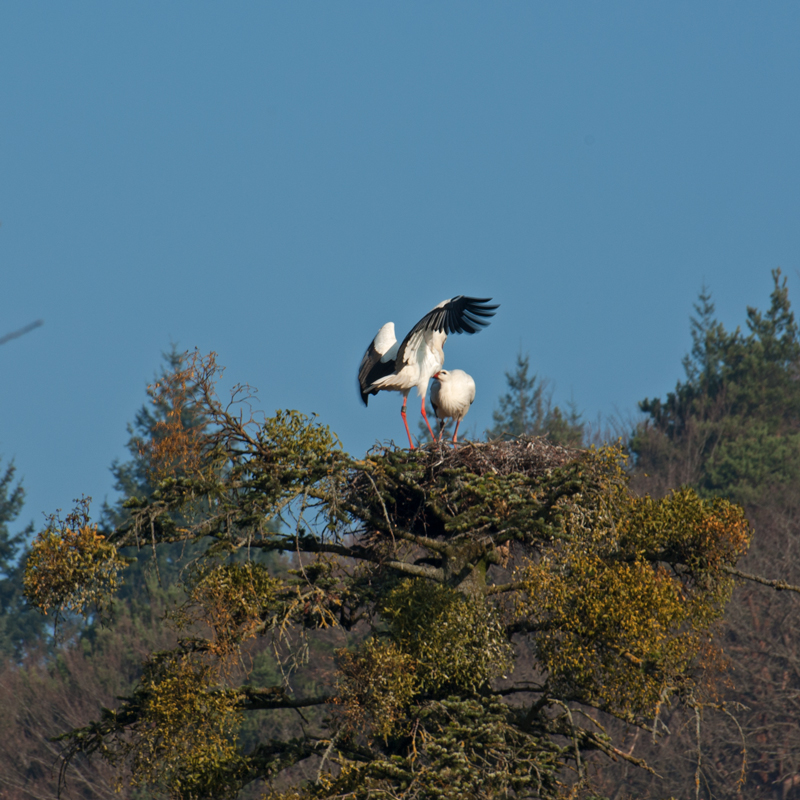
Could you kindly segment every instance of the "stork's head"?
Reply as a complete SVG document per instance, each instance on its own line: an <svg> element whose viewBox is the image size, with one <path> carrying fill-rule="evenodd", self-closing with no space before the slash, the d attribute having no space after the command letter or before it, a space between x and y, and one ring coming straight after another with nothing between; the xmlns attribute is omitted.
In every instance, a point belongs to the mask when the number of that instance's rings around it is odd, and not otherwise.
<svg viewBox="0 0 800 800"><path fill-rule="evenodd" d="M435 373L432 377L437 380L441 380L447 378L449 374L447 370L441 369Z"/></svg>

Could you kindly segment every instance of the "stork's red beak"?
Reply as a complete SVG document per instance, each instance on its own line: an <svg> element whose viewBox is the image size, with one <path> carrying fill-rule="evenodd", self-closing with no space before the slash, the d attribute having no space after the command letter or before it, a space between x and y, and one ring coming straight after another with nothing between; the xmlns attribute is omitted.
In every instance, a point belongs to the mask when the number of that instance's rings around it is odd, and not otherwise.
<svg viewBox="0 0 800 800"><path fill-rule="evenodd" d="M432 377L435 379L438 379L439 375L439 374L438 370Z"/></svg>

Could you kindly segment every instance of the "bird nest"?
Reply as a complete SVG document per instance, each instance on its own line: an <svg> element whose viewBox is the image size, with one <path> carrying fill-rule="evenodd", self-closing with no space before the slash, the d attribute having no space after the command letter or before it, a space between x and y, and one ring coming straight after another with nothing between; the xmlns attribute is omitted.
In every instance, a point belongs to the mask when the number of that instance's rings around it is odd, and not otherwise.
<svg viewBox="0 0 800 800"><path fill-rule="evenodd" d="M530 476L537 476L576 460L581 456L584 451L555 444L543 437L522 436L514 439L464 443L455 448L448 444L428 446L423 450L431 468L441 467L446 468L464 468L477 475L483 475L490 472L498 475L523 474Z"/></svg>
<svg viewBox="0 0 800 800"><path fill-rule="evenodd" d="M376 526L377 540L396 526L426 536L449 536L448 526L455 517L476 516L475 525L486 528L486 514L505 513L494 508L496 500L503 506L514 497L513 503L538 507L549 502L548 497L552 492L564 494L560 488L569 478L557 474L583 458L587 451L558 445L540 437L520 437L506 441L466 442L455 448L449 443L427 445L413 451L391 447L377 447L366 457L373 467L358 471L350 485L350 502L361 507ZM506 500L484 498L484 479L494 478L507 483L507 490L500 490ZM539 498L531 490L534 484L543 489ZM489 492L493 496L498 484L493 479Z"/></svg>
<svg viewBox="0 0 800 800"><path fill-rule="evenodd" d="M409 462L413 460L429 474L435 474L443 470L464 469L479 476L491 473L498 475L520 474L535 478L577 460L584 454L585 450L557 445L544 437L522 436L512 439L483 442L461 442L456 449L447 441L440 444L430 443L412 452L390 448L376 448L371 452L383 456L390 454L407 454Z"/></svg>

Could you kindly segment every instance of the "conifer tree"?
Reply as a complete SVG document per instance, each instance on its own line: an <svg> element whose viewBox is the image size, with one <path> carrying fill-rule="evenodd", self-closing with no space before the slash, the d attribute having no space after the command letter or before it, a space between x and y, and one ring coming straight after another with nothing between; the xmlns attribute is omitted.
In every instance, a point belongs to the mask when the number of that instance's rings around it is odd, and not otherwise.
<svg viewBox="0 0 800 800"><path fill-rule="evenodd" d="M0 657L19 658L27 646L36 643L44 628L43 619L25 600L22 583L25 545L33 533L33 524L29 525L12 536L8 526L20 515L24 502L24 490L20 482L14 484L15 467L13 463L8 464L0 477Z"/></svg>
<svg viewBox="0 0 800 800"><path fill-rule="evenodd" d="M646 399L640 404L648 419L635 430L630 446L637 460L633 480L638 489L658 495L688 484L705 497L725 497L743 503L755 529L751 549L736 571L743 575L764 576L768 587L800 583L798 510L800 502L800 342L785 278L775 269L768 310L748 306L745 329L728 330L717 320L710 292L704 286L691 321L692 347L683 362L685 377L665 399ZM702 781L706 794L720 798L767 797L787 800L800 796L800 740L795 722L800 714L800 675L792 666L800 656L800 609L796 603L756 583L747 583L733 596L722 629L732 682L722 696L745 710L736 721L722 713L705 715ZM694 793L696 776L690 755L698 750L694 735L686 735L685 721L667 718L665 723L675 732L666 745L659 771L669 770L672 782L669 786L629 775L625 779L632 790L646 796L654 791L668 791L677 797ZM609 773L610 786L620 783L619 772ZM741 753L745 751L748 768L742 771Z"/></svg>
<svg viewBox="0 0 800 800"><path fill-rule="evenodd" d="M537 375L529 375L529 355L520 353L517 357L515 372L505 372L509 391L499 399L499 407L493 412L494 426L487 434L493 439L505 435L514 437L523 436L547 436L553 443L577 447L583 443L584 425L575 406L571 404L566 412L552 404L552 393L548 391L547 382L538 379Z"/></svg>
<svg viewBox="0 0 800 800"><path fill-rule="evenodd" d="M33 532L32 524L12 537L7 524L13 522L20 514L24 501L24 490L20 482L12 487L15 471L13 461L6 468L0 479L0 656L19 658L26 646L36 642L43 629L43 619L26 604L22 588L22 570L19 565L26 542ZM33 330L44 323L41 319L0 337L0 346Z"/></svg>
<svg viewBox="0 0 800 800"><path fill-rule="evenodd" d="M123 504L131 497L149 497L154 490L151 474L148 469L147 449L161 441L177 428L192 432L196 429L202 429L207 423L196 401L195 387L186 386L180 408L170 406L158 392L158 387L171 376L181 371L186 355L173 344L168 352L162 354L163 364L154 382L148 389L148 402L141 406L128 426L129 439L126 446L130 457L124 461L115 460L111 466L115 489L119 495L118 499L113 505L103 504L103 525L112 528L122 523L129 515Z"/></svg>
<svg viewBox="0 0 800 800"><path fill-rule="evenodd" d="M800 383L797 378L800 364L800 341L785 279L778 269L772 272L774 286L769 309L764 314L751 306L747 310L747 332L726 330L714 317L714 307L708 291L702 291L692 323L692 352L683 360L686 377L666 399L646 399L639 404L649 418L635 433L631 445L641 471L665 476L668 485L691 484L707 495L723 495L741 503L755 503L775 493L791 492L800 480Z"/></svg>

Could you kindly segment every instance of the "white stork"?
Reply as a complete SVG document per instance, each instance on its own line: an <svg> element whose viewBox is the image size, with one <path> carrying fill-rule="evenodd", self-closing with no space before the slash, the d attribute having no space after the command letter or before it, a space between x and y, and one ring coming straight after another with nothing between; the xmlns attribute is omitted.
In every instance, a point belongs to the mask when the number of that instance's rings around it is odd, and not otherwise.
<svg viewBox="0 0 800 800"><path fill-rule="evenodd" d="M398 345L394 323L389 321L379 331L363 356L357 375L362 400L367 406L369 396L383 390L403 392L401 414L409 440L410 449L414 448L406 417L406 406L409 392L416 386L422 399L421 411L432 437L435 440L425 409L425 396L430 379L441 370L444 363L443 346L449 333L465 333L474 334L490 323L486 318L493 316L499 305L489 305L491 298L485 299L457 296L442 302L422 318Z"/></svg>
<svg viewBox="0 0 800 800"><path fill-rule="evenodd" d="M461 420L465 417L475 398L475 383L472 377L462 370L446 370L442 369L433 375L434 380L431 386L430 398L433 409L440 422L439 438L441 438L446 418L451 417L456 423L452 442L456 446L458 429Z"/></svg>

